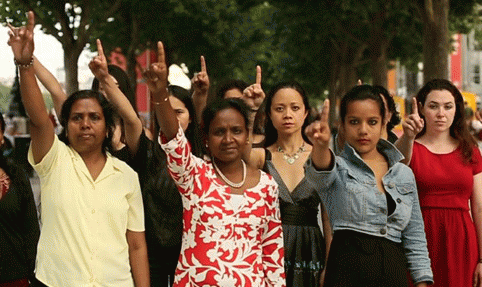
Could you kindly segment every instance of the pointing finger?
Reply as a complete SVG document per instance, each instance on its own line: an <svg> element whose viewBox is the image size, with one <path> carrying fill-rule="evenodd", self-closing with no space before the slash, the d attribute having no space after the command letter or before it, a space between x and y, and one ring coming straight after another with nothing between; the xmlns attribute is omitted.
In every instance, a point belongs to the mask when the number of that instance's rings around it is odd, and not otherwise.
<svg viewBox="0 0 482 287"><path fill-rule="evenodd" d="M257 64L256 71L257 69L256 74L256 84L257 84L261 85L262 73L261 67L258 65Z"/></svg>
<svg viewBox="0 0 482 287"><path fill-rule="evenodd" d="M329 116L329 108L330 102L329 104L329 99L326 99L324 102L320 118L321 123L322 122L328 122Z"/></svg>
<svg viewBox="0 0 482 287"><path fill-rule="evenodd" d="M98 53L98 56L105 57L102 44L100 39L97 39L96 41Z"/></svg>
<svg viewBox="0 0 482 287"><path fill-rule="evenodd" d="M161 63L165 65L165 57L163 43L160 41L159 40L157 45L158 51L158 63Z"/></svg>
<svg viewBox="0 0 482 287"><path fill-rule="evenodd" d="M207 73L206 65L204 56L201 56L201 72Z"/></svg>
<svg viewBox="0 0 482 287"><path fill-rule="evenodd" d="M418 115L418 103L416 97L413 97L412 100L412 114L414 114Z"/></svg>
<svg viewBox="0 0 482 287"><path fill-rule="evenodd" d="M33 32L35 24L35 17L33 11L29 11L28 14L28 18L27 29L28 31Z"/></svg>

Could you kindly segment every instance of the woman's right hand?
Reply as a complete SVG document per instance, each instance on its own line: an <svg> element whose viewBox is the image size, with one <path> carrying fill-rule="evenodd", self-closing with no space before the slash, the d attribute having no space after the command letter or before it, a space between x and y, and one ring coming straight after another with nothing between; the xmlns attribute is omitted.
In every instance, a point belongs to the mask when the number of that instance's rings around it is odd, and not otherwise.
<svg viewBox="0 0 482 287"><path fill-rule="evenodd" d="M92 59L88 65L91 71L98 80L100 81L108 77L109 76L107 60L104 53L102 44L99 38L96 41L98 55Z"/></svg>
<svg viewBox="0 0 482 287"><path fill-rule="evenodd" d="M153 95L158 95L162 93L166 93L168 85L168 71L167 66L165 60L165 56L163 44L159 41L157 45L158 51L158 60L156 63L152 63L148 69L144 71L143 75L150 90Z"/></svg>
<svg viewBox="0 0 482 287"><path fill-rule="evenodd" d="M331 131L329 125L329 103L330 105L328 98L324 102L320 118L320 120L314 122L307 126L305 130L306 135L313 145L316 145L322 148L329 148L329 144L331 139Z"/></svg>
<svg viewBox="0 0 482 287"><path fill-rule="evenodd" d="M412 102L412 112L406 119L403 123L402 125L404 133L408 139L412 140L415 139L416 135L421 132L424 126L424 120L419 116L418 109L418 103L416 97L413 97Z"/></svg>
<svg viewBox="0 0 482 287"><path fill-rule="evenodd" d="M28 13L28 21L27 26L24 26L17 28L9 24L7 24L10 29L9 34L9 39L7 44L11 46L14 56L14 58L18 64L24 65L28 65L31 61L33 56L34 48L34 41L33 37L34 33L33 31L35 25L34 14L31 10Z"/></svg>

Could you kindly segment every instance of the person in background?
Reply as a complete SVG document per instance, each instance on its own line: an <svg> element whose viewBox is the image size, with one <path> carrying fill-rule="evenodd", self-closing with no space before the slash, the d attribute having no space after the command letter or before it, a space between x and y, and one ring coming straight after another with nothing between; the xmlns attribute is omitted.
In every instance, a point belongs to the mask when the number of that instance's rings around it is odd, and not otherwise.
<svg viewBox="0 0 482 287"><path fill-rule="evenodd" d="M35 260L37 251L37 247L40 231L34 199L30 183L27 174L14 163L12 158L8 158L4 154L0 153L0 287L28 287L34 279ZM3 135L5 130L5 120L0 116L0 145L3 149L5 143Z"/></svg>
<svg viewBox="0 0 482 287"><path fill-rule="evenodd" d="M395 101L388 91L382 86L373 86L378 92L382 98L385 108L385 114L384 118L386 119L386 129L382 133L382 138L388 141L393 144L398 139L397 135L393 132L393 128L398 125L401 121L399 113L397 110Z"/></svg>
<svg viewBox="0 0 482 287"><path fill-rule="evenodd" d="M107 98L116 108L124 123L125 129L125 142L132 159L127 162L139 174L145 212L146 239L149 259L151 286L156 287L172 286L174 279L174 273L179 257L182 239L182 198L174 182L168 172L166 155L157 142L149 139L146 135L139 118L123 93L109 74L107 62L99 39L97 43L98 56L94 57L88 66L95 76L97 82L101 84ZM197 156L202 156L202 149L199 141L200 137L192 100L188 91L178 86L169 86L169 100L192 147L193 153ZM155 134L158 135L157 128Z"/></svg>
<svg viewBox="0 0 482 287"><path fill-rule="evenodd" d="M177 116L170 103L167 91L167 69L165 64L163 44L158 42L158 62L151 65L145 76L154 101L155 111L159 119L161 134L159 138L162 147L166 152L169 171L176 183L183 199L184 215L183 243L176 271L174 286L286 286L283 264L283 237L279 215L277 185L271 176L244 163L241 155L248 144L248 109L243 101L234 99L218 101L207 106L203 113L202 124L209 159L203 159L193 155Z"/></svg>
<svg viewBox="0 0 482 287"><path fill-rule="evenodd" d="M55 135L53 125L48 115L42 95L38 86L33 65L34 40L33 33L35 23L34 14L29 11L27 27L11 28L8 42L13 51L15 62L19 69L21 97L26 110L30 116L31 140L28 156L29 161L39 175L41 184L42 226L37 252L36 267L36 277L42 286L76 286L94 284L105 286L149 286L149 273L144 230L142 199L137 174L123 162L111 156L109 152L113 128L113 109L100 93L92 91L80 91L69 96L62 106L61 115L61 123L64 129L59 137Z"/></svg>
<svg viewBox="0 0 482 287"><path fill-rule="evenodd" d="M404 133L397 142L397 146L405 156L404 162L412 168L417 183L427 239L429 254L431 259L435 282L433 286L448 286L452 287L473 286L482 286L482 200L482 158L476 142L470 133L465 120L463 95L450 81L435 78L424 85L413 100L413 111L403 124Z"/></svg>
<svg viewBox="0 0 482 287"><path fill-rule="evenodd" d="M386 115L383 102L377 89L367 85L360 85L351 89L341 100L340 111L341 128L345 138L344 151L337 157L330 149L331 130L328 123L329 101L325 100L320 119L306 128L305 133L313 144L310 160L306 164L306 176L316 187L319 194L328 210L334 233L326 268L325 287L338 286L350 287L377 286L408 286L407 269L417 286L427 286L433 281L415 180L412 171L405 165L399 162L403 157L396 148L382 137Z"/></svg>

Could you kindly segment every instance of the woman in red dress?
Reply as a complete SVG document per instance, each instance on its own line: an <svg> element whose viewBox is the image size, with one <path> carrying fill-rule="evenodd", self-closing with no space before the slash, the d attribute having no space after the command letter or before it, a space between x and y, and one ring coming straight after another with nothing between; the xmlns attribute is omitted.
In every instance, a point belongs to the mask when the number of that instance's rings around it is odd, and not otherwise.
<svg viewBox="0 0 482 287"><path fill-rule="evenodd" d="M413 112L403 124L404 134L397 142L397 146L406 157L405 161L412 168L416 178L431 263L434 274L434 286L464 287L469 286L482 286L482 262L481 258L482 240L482 158L475 140L469 133L464 117L464 103L462 95L455 86L446 80L435 79L429 82L420 90L413 102Z"/></svg>

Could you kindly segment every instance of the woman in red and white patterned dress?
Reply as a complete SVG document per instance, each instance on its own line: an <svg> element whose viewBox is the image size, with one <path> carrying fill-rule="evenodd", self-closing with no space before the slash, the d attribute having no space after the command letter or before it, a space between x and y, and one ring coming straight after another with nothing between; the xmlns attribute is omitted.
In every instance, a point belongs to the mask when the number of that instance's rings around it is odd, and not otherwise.
<svg viewBox="0 0 482 287"><path fill-rule="evenodd" d="M219 101L207 107L203 114L203 129L210 159L197 158L191 154L190 146L183 133L175 113L168 100L167 85L167 71L162 43L158 42L158 62L151 65L145 75L153 100L154 109L159 119L163 119L160 124L162 133L160 139L161 145L167 154L170 173L176 183L183 198L184 215L183 240L180 258L176 269L174 286L285 286L283 238L278 203L278 186L271 176L259 170L246 165L242 159L243 150L248 147L248 108L241 100L235 99Z"/></svg>

